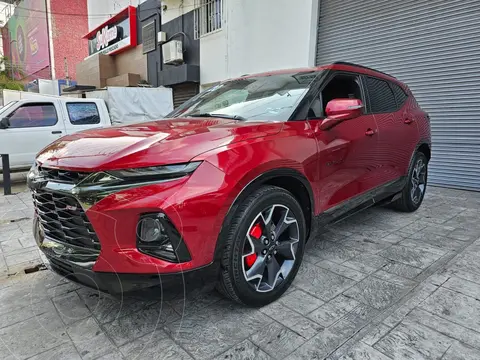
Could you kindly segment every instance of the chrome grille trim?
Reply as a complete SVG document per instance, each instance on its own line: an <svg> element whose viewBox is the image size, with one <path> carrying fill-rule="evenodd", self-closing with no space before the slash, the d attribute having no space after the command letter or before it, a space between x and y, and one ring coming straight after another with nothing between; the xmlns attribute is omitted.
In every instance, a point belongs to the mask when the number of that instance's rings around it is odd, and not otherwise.
<svg viewBox="0 0 480 360"><path fill-rule="evenodd" d="M33 190L32 194L34 205L44 232L46 237L67 244L99 251L101 247L99 240L85 212L79 202L71 195L41 190Z"/></svg>
<svg viewBox="0 0 480 360"><path fill-rule="evenodd" d="M54 181L64 183L74 184L78 184L90 175L92 174L88 172L80 172L67 170L63 170L45 167L39 166L38 171L40 176L49 181Z"/></svg>

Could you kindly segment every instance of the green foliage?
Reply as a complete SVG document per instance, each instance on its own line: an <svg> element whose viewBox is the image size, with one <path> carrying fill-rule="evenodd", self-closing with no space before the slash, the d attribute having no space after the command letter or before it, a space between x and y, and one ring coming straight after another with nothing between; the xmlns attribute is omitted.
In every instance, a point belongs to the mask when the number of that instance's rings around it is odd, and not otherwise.
<svg viewBox="0 0 480 360"><path fill-rule="evenodd" d="M5 57L0 57L0 67L5 69L0 71L0 89L17 90L21 91L24 90L24 86L22 82L17 80L12 77L11 67L12 65L9 60ZM23 77L23 72L16 69L14 71L18 76Z"/></svg>

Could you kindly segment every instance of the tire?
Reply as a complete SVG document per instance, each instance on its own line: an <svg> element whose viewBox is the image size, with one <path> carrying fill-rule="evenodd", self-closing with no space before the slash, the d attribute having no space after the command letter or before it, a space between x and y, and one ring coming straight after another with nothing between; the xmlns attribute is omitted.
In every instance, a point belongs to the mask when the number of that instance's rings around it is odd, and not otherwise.
<svg viewBox="0 0 480 360"><path fill-rule="evenodd" d="M424 196L426 191L428 175L428 160L426 156L421 152L416 152L410 168L408 173L407 182L403 190L402 189L401 197L395 201L391 205L393 209L404 212L414 212L419 208L423 201ZM423 163L424 169L424 179L423 184L421 179L418 185L416 194L418 194L414 197L412 191L415 185L413 179L418 171L417 166L419 162ZM421 190L420 184L423 185L423 190ZM422 192L418 192L419 189ZM420 174L420 178L422 177Z"/></svg>
<svg viewBox="0 0 480 360"><path fill-rule="evenodd" d="M291 193L281 188L273 186L263 186L254 192L239 205L233 216L227 233L221 258L220 277L216 288L225 296L239 303L253 307L261 307L278 299L290 286L297 273L303 258L306 234L306 225L303 211L299 203ZM267 226L263 220L268 220L270 213L272 220ZM255 256L247 254L255 251ZM250 275L257 273L256 268L261 275ZM252 256L255 260L249 265ZM276 238L275 232L281 234ZM284 227L283 232L279 231ZM269 241L269 245L264 244Z"/></svg>

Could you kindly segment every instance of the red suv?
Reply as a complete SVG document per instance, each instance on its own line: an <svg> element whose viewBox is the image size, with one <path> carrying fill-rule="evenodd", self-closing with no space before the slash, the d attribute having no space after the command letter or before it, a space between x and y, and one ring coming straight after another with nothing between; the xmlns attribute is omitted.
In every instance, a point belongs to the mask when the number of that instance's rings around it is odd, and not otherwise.
<svg viewBox="0 0 480 360"><path fill-rule="evenodd" d="M326 66L249 75L221 83L189 100L162 120L126 126L87 131L63 137L40 152L28 176L36 211L34 230L37 242L48 258L53 270L74 280L110 293L118 293L179 279L175 275L185 276L213 274L219 290L231 299L252 306L261 306L278 298L290 286L301 264L306 242L315 234L315 229L377 203L390 203L399 210L413 212L421 205L425 192L431 145L429 116L419 106L408 87L390 75L361 66L340 62Z"/></svg>

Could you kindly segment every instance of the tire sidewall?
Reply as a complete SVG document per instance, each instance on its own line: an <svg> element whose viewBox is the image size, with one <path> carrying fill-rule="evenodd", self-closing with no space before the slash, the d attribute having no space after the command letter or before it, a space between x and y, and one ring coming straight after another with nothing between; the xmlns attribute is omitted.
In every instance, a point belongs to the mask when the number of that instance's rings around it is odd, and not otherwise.
<svg viewBox="0 0 480 360"><path fill-rule="evenodd" d="M426 193L428 181L428 161L425 155L418 151L415 155L411 165L407 181L406 189L407 203L409 208L413 211L417 210L421 205L423 201L424 197ZM416 164L420 158L424 161L426 167L425 182L425 189L422 194L420 200L416 203L414 203L411 197L412 181L413 172Z"/></svg>
<svg viewBox="0 0 480 360"><path fill-rule="evenodd" d="M260 197L247 208L234 234L234 239L230 254L231 276L233 280L236 294L242 302L254 306L262 306L271 302L279 298L289 287L297 273L303 258L305 244L306 230L305 218L301 207L292 195L286 191L279 189L267 193ZM246 235L252 222L259 213L274 204L287 206L293 213L298 222L299 230L299 239L295 263L286 280L282 281L276 288L268 292L258 292L246 281L243 270L242 261L243 249L247 240Z"/></svg>

